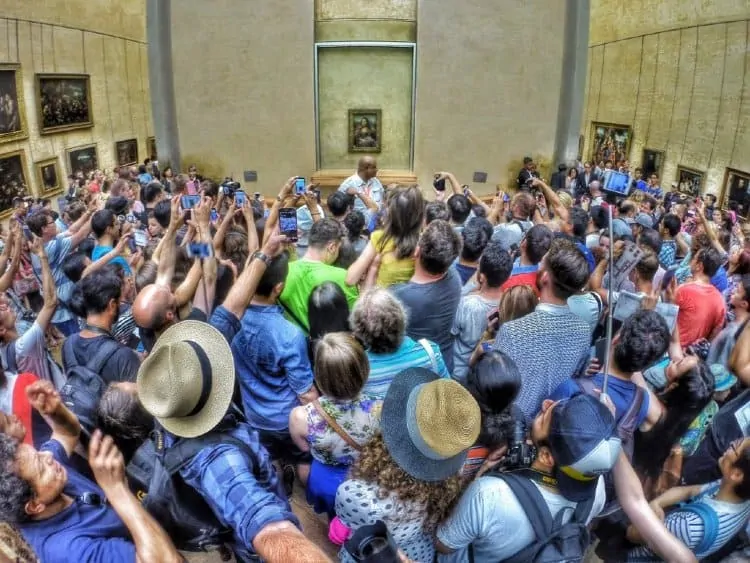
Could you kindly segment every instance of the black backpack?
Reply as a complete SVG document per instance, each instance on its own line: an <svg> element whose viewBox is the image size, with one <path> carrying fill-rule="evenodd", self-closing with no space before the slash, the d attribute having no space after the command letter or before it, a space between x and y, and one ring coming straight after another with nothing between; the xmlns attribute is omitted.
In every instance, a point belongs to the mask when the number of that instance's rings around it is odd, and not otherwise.
<svg viewBox="0 0 750 563"><path fill-rule="evenodd" d="M109 358L120 348L120 344L112 338L106 338L91 359L81 365L73 348L80 337L75 335L66 339L63 348L64 365L67 367L66 374L67 381L60 391L62 401L76 416L80 422L83 434L84 442L90 437L96 426L96 410L102 395L108 384L102 377L102 371Z"/></svg>
<svg viewBox="0 0 750 563"><path fill-rule="evenodd" d="M528 546L509 558L505 559L505 563L577 563L582 562L590 543L590 535L586 521L592 510L596 495L585 501L578 503L569 522L563 525L562 520L566 512L573 509L562 508L553 519L542 494L530 478L523 476L524 471L510 473L490 472L487 475L503 479L508 485L525 511L535 534L535 540Z"/></svg>
<svg viewBox="0 0 750 563"><path fill-rule="evenodd" d="M204 448L214 445L231 443L247 453L254 460L254 455L247 444L231 436L228 432L238 424L236 418L231 415L210 433L193 439L178 438L172 446L165 448L163 432L160 428L153 431L151 437L138 448L126 469L129 486L144 507L160 524L170 536L178 549L188 551L205 551L220 550L224 556L230 554L227 545L233 541L233 531L219 522L214 513L202 496L182 479L178 472Z"/></svg>

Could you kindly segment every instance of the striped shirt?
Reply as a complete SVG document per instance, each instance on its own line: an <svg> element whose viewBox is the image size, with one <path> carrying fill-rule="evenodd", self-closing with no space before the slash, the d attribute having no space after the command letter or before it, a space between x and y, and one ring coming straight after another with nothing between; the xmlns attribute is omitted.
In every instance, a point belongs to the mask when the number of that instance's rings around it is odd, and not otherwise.
<svg viewBox="0 0 750 563"><path fill-rule="evenodd" d="M700 560L719 550L744 528L750 516L750 500L737 504L721 501L714 498L719 481L705 485L701 490L702 496L692 500L688 503L704 503L714 510L718 519L718 529L716 538L710 548L700 553L696 553L696 557ZM704 536L704 521L698 514L684 510L677 509L667 514L664 523L668 530L695 553ZM647 547L643 546L630 551L627 558L627 562L657 562L663 560L651 552Z"/></svg>
<svg viewBox="0 0 750 563"><path fill-rule="evenodd" d="M408 368L422 367L434 371L430 356L421 344L406 335L403 342L395 352L383 354L368 352L368 357L370 364L370 374L362 392L373 396L378 399L384 399L393 378L398 374ZM446 378L450 376L438 346L432 342L428 342L434 354L438 368L437 372L440 377Z"/></svg>

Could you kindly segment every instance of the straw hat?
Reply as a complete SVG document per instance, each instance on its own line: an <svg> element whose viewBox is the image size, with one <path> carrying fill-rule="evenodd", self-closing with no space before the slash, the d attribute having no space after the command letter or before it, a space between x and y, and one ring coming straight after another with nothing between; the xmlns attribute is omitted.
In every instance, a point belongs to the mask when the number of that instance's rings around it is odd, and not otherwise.
<svg viewBox="0 0 750 563"><path fill-rule="evenodd" d="M208 323L190 320L178 323L168 328L158 339L151 353L141 365L137 377L138 395L145 409L156 418L165 429L176 436L191 438L203 435L211 430L222 420L228 409L233 395L235 384L234 362L230 346L222 334Z"/></svg>

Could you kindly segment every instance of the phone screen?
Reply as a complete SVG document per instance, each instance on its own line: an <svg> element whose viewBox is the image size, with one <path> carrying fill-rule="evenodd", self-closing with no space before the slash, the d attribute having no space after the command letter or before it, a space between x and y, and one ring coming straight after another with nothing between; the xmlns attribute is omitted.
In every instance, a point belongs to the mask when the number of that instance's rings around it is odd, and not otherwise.
<svg viewBox="0 0 750 563"><path fill-rule="evenodd" d="M295 193L298 195L304 194L305 190L305 178L303 177L298 177L295 181Z"/></svg>
<svg viewBox="0 0 750 563"><path fill-rule="evenodd" d="M286 236L289 240L296 241L297 239L297 229L298 231L296 210L293 208L284 208L279 211L279 223L280 233Z"/></svg>
<svg viewBox="0 0 750 563"><path fill-rule="evenodd" d="M246 200L246 195L244 191L236 191L234 195L235 195L235 202L236 206L243 206Z"/></svg>
<svg viewBox="0 0 750 563"><path fill-rule="evenodd" d="M133 238L136 247L140 247L142 248L146 246L148 238L146 232L142 230L133 230Z"/></svg>
<svg viewBox="0 0 750 563"><path fill-rule="evenodd" d="M200 203L200 196L196 195L185 195L181 197L181 205L184 211L185 210L191 209Z"/></svg>

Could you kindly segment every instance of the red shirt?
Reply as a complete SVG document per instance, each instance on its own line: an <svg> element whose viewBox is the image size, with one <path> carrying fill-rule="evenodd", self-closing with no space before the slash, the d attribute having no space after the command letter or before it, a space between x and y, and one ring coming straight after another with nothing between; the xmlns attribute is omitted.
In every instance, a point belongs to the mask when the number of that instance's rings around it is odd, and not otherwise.
<svg viewBox="0 0 750 563"><path fill-rule="evenodd" d="M715 331L723 326L726 314L726 308L724 300L720 292L712 284L702 284L691 282L679 286L676 293L675 304L679 306L677 321L680 333L680 342L683 347L691 344L700 339L707 338Z"/></svg>
<svg viewBox="0 0 750 563"><path fill-rule="evenodd" d="M537 296L539 296L539 291L536 284L537 276L537 271L533 272L523 273L511 276L501 287L502 291L506 291L515 286L526 285L531 287Z"/></svg>

